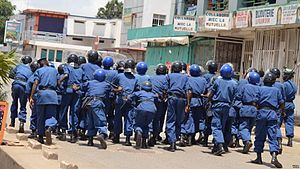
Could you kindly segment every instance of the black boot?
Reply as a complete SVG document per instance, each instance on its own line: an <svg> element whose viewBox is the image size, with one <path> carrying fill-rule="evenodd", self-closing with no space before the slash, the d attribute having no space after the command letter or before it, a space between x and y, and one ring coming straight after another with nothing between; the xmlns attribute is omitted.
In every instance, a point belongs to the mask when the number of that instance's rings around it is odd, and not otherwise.
<svg viewBox="0 0 300 169"><path fill-rule="evenodd" d="M114 132L110 132L108 138L108 139L113 140L114 138Z"/></svg>
<svg viewBox="0 0 300 169"><path fill-rule="evenodd" d="M94 146L93 139L93 137L88 137L88 146Z"/></svg>
<svg viewBox="0 0 300 169"><path fill-rule="evenodd" d="M162 142L162 144L168 145L169 143L167 134L166 137Z"/></svg>
<svg viewBox="0 0 300 169"><path fill-rule="evenodd" d="M156 143L156 137L152 134L151 134L149 139L148 144L150 147L154 147L154 146Z"/></svg>
<svg viewBox="0 0 300 169"><path fill-rule="evenodd" d="M208 147L208 137L210 136L205 134L203 138L203 141L199 143L204 147Z"/></svg>
<svg viewBox="0 0 300 169"><path fill-rule="evenodd" d="M276 152L272 152L271 154L272 156L271 163L277 168L282 168L283 167L282 164L278 161Z"/></svg>
<svg viewBox="0 0 300 169"><path fill-rule="evenodd" d="M136 135L136 148L139 149L142 147L142 135L138 130L135 135Z"/></svg>
<svg viewBox="0 0 300 169"><path fill-rule="evenodd" d="M223 148L223 144L218 144L216 147L216 148L213 154L217 156L219 156L223 154L224 152Z"/></svg>
<svg viewBox="0 0 300 169"><path fill-rule="evenodd" d="M66 141L66 130L64 129L63 128L60 134L59 133L58 139L61 141Z"/></svg>
<svg viewBox="0 0 300 169"><path fill-rule="evenodd" d="M77 141L77 139L74 133L73 132L70 136L70 141L68 142L72 143L76 143Z"/></svg>
<svg viewBox="0 0 300 169"><path fill-rule="evenodd" d="M185 139L185 135L181 134L180 139L179 146L181 147L185 147L186 146Z"/></svg>
<svg viewBox="0 0 300 169"><path fill-rule="evenodd" d="M247 141L246 143L245 141L244 147L242 151L243 154L248 154L249 151L253 144L249 141Z"/></svg>
<svg viewBox="0 0 300 169"><path fill-rule="evenodd" d="M32 130L31 134L27 137L30 139L36 139L37 137L37 135L36 130Z"/></svg>
<svg viewBox="0 0 300 169"><path fill-rule="evenodd" d="M49 128L46 129L45 133L46 139L46 143L47 145L51 145L52 143L52 139L51 134L52 130L50 126Z"/></svg>
<svg viewBox="0 0 300 169"><path fill-rule="evenodd" d="M278 142L279 148L278 154L282 154L283 149L282 146L282 138L278 138Z"/></svg>
<svg viewBox="0 0 300 169"><path fill-rule="evenodd" d="M147 143L147 138L142 138L142 144L141 148L143 149L147 149L148 148Z"/></svg>
<svg viewBox="0 0 300 169"><path fill-rule="evenodd" d="M192 135L188 135L187 142L187 146L192 146L193 142L192 144L192 141L194 137ZM194 140L195 140L195 139L194 138Z"/></svg>
<svg viewBox="0 0 300 169"><path fill-rule="evenodd" d="M251 163L257 164L261 164L259 165L263 164L262 159L261 153L257 153L257 158L256 159L251 161Z"/></svg>
<svg viewBox="0 0 300 169"><path fill-rule="evenodd" d="M103 149L107 149L107 144L105 140L105 136L102 134L101 134L97 137L100 142L101 148Z"/></svg>
<svg viewBox="0 0 300 169"><path fill-rule="evenodd" d="M131 142L130 141L130 136L126 136L125 146L132 146Z"/></svg>
<svg viewBox="0 0 300 169"><path fill-rule="evenodd" d="M25 132L24 129L24 122L20 122L19 129L19 133L24 133Z"/></svg>
<svg viewBox="0 0 300 169"><path fill-rule="evenodd" d="M242 147L239 142L239 140L238 136L235 136L235 147L237 148Z"/></svg>
<svg viewBox="0 0 300 169"><path fill-rule="evenodd" d="M226 144L223 144L223 149L227 154L229 151L228 144L224 143Z"/></svg>
<svg viewBox="0 0 300 169"><path fill-rule="evenodd" d="M177 151L176 150L176 143L171 143L169 147L168 146L168 151L173 152Z"/></svg>
<svg viewBox="0 0 300 169"><path fill-rule="evenodd" d="M120 143L120 135L115 134L113 139L112 142L116 144Z"/></svg>
<svg viewBox="0 0 300 169"><path fill-rule="evenodd" d="M288 141L287 146L292 147L293 147L292 140L293 138L292 137L288 137Z"/></svg>
<svg viewBox="0 0 300 169"><path fill-rule="evenodd" d="M39 134L38 139L37 141L42 144L44 144L44 139L42 135L40 135Z"/></svg>
<svg viewBox="0 0 300 169"><path fill-rule="evenodd" d="M15 120L12 119L10 124L9 127L15 127Z"/></svg>
<svg viewBox="0 0 300 169"><path fill-rule="evenodd" d="M87 141L87 137L85 133L86 133L86 130L84 129L80 129L79 132L78 136L79 134L79 140L85 141L86 139Z"/></svg>

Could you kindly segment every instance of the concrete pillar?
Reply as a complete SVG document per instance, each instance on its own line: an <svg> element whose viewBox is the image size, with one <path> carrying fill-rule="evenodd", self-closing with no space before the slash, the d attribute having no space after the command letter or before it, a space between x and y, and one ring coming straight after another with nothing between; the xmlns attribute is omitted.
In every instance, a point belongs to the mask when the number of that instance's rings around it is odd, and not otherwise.
<svg viewBox="0 0 300 169"><path fill-rule="evenodd" d="M285 4L289 2L289 0L276 0L276 4Z"/></svg>
<svg viewBox="0 0 300 169"><path fill-rule="evenodd" d="M183 0L177 0L177 15L185 15L184 10L185 12L185 1Z"/></svg>
<svg viewBox="0 0 300 169"><path fill-rule="evenodd" d="M197 16L203 16L204 15L206 10L207 10L208 6L208 1L206 0L197 0Z"/></svg>
<svg viewBox="0 0 300 169"><path fill-rule="evenodd" d="M229 3L228 9L230 12L235 11L240 7L241 7L241 0L230 0Z"/></svg>

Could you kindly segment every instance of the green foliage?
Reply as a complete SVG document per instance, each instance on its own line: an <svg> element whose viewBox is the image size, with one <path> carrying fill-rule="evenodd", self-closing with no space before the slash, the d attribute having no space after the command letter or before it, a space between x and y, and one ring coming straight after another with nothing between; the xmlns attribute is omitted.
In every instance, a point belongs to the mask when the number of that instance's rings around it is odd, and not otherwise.
<svg viewBox="0 0 300 169"><path fill-rule="evenodd" d="M10 1L6 0L0 0L0 43L3 43L5 28L5 22L10 18L8 17L12 16L14 11L16 7L13 5L12 5Z"/></svg>
<svg viewBox="0 0 300 169"><path fill-rule="evenodd" d="M118 2L118 0L112 0L108 2L105 6L106 7L102 7L98 9L97 18L106 19L121 19L122 17L123 8L123 4L122 2Z"/></svg>
<svg viewBox="0 0 300 169"><path fill-rule="evenodd" d="M9 82L9 73L11 69L12 69L16 62L14 58L15 57L15 53L16 49L15 49L11 51L10 52L5 54L0 52L0 89L2 88L4 84L8 84Z"/></svg>

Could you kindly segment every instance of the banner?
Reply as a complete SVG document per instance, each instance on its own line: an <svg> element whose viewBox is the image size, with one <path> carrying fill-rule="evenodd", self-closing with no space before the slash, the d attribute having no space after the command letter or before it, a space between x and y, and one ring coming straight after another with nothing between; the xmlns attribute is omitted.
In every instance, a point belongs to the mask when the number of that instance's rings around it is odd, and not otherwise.
<svg viewBox="0 0 300 169"><path fill-rule="evenodd" d="M21 23L16 21L6 21L5 32L4 39L4 43L19 43L21 36Z"/></svg>
<svg viewBox="0 0 300 169"><path fill-rule="evenodd" d="M297 22L297 11L300 6L300 5L296 4L291 4L293 5L282 6L282 13L281 20L281 24L292 24ZM278 11L279 14L281 9L281 8L279 8Z"/></svg>
<svg viewBox="0 0 300 169"><path fill-rule="evenodd" d="M243 11L237 11L233 12L232 17L232 28L242 28L251 27L252 25L251 26L252 19L250 14L251 12L247 10Z"/></svg>
<svg viewBox="0 0 300 169"><path fill-rule="evenodd" d="M195 32L196 23L195 18L196 17L188 16L175 16L174 19L174 31L187 32Z"/></svg>
<svg viewBox="0 0 300 169"><path fill-rule="evenodd" d="M281 12L277 13L278 11L278 7L271 7L267 8L257 9L252 10L252 14L249 15L253 15L252 18L252 25L253 27L260 26L268 26L273 25L280 24L281 20ZM279 17L278 15L279 13Z"/></svg>
<svg viewBox="0 0 300 169"><path fill-rule="evenodd" d="M218 30L229 30L231 26L230 25L230 14L229 12L211 11L207 11L205 14L205 28L209 29Z"/></svg>
<svg viewBox="0 0 300 169"><path fill-rule="evenodd" d="M6 124L6 120L8 112L8 103L6 102L0 101L0 143L1 145L4 137Z"/></svg>
<svg viewBox="0 0 300 169"><path fill-rule="evenodd" d="M130 26L132 21L132 9L130 8L124 8L123 19L122 19L124 24L128 26Z"/></svg>

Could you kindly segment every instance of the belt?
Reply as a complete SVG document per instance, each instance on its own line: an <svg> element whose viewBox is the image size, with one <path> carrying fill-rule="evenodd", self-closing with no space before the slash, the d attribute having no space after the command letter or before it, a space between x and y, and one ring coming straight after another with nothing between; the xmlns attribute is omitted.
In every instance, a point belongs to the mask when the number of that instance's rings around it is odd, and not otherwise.
<svg viewBox="0 0 300 169"><path fill-rule="evenodd" d="M202 96L200 95L194 94L193 93L192 98L202 98Z"/></svg>
<svg viewBox="0 0 300 169"><path fill-rule="evenodd" d="M141 99L143 100L138 100L138 102L153 102L152 99Z"/></svg>
<svg viewBox="0 0 300 169"><path fill-rule="evenodd" d="M41 86L40 85L39 90L56 90L56 88L51 86Z"/></svg>
<svg viewBox="0 0 300 169"><path fill-rule="evenodd" d="M19 80L23 82L27 82L26 78L18 77L17 77L13 80Z"/></svg>
<svg viewBox="0 0 300 169"><path fill-rule="evenodd" d="M244 102L242 103L243 105L256 106L256 103L254 102Z"/></svg>
<svg viewBox="0 0 300 169"><path fill-rule="evenodd" d="M96 100L103 101L105 97L103 96L87 96L86 98L93 100Z"/></svg>
<svg viewBox="0 0 300 169"><path fill-rule="evenodd" d="M263 106L259 107L259 110L263 109L266 110L272 110L277 111L277 109L275 107L271 106Z"/></svg>
<svg viewBox="0 0 300 169"><path fill-rule="evenodd" d="M185 100L186 97L187 96L175 93L168 93L169 96L171 96L179 98L184 98Z"/></svg>

